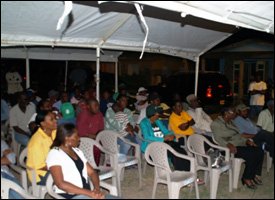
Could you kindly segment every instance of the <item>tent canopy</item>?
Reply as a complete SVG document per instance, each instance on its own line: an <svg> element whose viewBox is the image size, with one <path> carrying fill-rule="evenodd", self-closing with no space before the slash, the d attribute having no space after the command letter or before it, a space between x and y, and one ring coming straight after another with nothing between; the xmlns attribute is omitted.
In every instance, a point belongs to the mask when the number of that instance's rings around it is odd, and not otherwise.
<svg viewBox="0 0 275 200"><path fill-rule="evenodd" d="M64 8L64 3L60 1L53 1L49 2L45 1L1 1L1 47L5 46L22 45L26 46L31 45L74 47L98 48L137 51L141 51L145 34L145 30L143 25L138 16L136 9L132 4L136 2L144 5L143 12L145 16L145 20L149 28L149 33L145 51L167 54L194 60L200 55L216 44L228 37L234 31L235 27L217 23L215 28L210 20L259 30L274 33L274 2L272 1L201 1L168 1L164 2L156 1L143 1L127 2L127 6L114 2L103 3L101 2L74 2L71 14L65 20L59 31L56 30L57 23L63 12ZM209 20L200 21L201 18Z"/></svg>
<svg viewBox="0 0 275 200"><path fill-rule="evenodd" d="M274 1L171 1L167 2L163 1L132 1L144 5L148 5L164 9L173 11L180 12L182 17L190 15L218 22L247 28L274 34Z"/></svg>
<svg viewBox="0 0 275 200"><path fill-rule="evenodd" d="M33 45L73 47L96 48L137 51L141 51L145 34L144 29L137 15L133 5L129 5L128 12L113 12L108 3L101 5L93 6L74 3L71 15L66 18L60 30L56 30L57 23L63 12L64 8L63 2L41 2L37 1L21 2L6 2L1 1L1 47L6 46L22 45L26 46ZM199 55L217 43L231 35L231 33L212 30L187 24L185 25L177 21L171 21L145 16L146 23L148 24L149 30L148 40L144 51L149 52L162 53L187 58L193 60ZM158 11L165 15L164 11L158 8Z"/></svg>

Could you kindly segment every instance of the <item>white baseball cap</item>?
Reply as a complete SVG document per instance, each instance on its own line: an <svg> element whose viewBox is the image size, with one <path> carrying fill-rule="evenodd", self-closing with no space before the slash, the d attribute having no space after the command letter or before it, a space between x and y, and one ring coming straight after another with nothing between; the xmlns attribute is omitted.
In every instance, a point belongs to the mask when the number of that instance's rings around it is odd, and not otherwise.
<svg viewBox="0 0 275 200"><path fill-rule="evenodd" d="M143 87L140 87L138 90L138 94L140 92L147 91L147 89Z"/></svg>

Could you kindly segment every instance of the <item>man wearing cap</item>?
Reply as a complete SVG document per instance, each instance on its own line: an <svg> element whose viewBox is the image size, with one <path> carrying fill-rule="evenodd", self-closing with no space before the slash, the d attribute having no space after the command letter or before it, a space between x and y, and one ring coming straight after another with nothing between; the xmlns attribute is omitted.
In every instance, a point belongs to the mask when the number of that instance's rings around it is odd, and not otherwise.
<svg viewBox="0 0 275 200"><path fill-rule="evenodd" d="M160 105L160 98L158 94L156 93L151 93L149 96L150 105L155 105L153 106L159 107ZM143 119L146 118L146 108L143 108L140 112L137 122L137 124L140 124Z"/></svg>
<svg viewBox="0 0 275 200"><path fill-rule="evenodd" d="M69 123L71 123L75 125L76 125L75 111L73 106L70 102L66 102L62 104L60 109L62 116L58 121L57 120L58 125Z"/></svg>
<svg viewBox="0 0 275 200"><path fill-rule="evenodd" d="M269 151L272 158L273 158L274 154L274 135L258 127L248 118L249 108L244 104L238 104L240 105L236 106L236 110L238 115L234 120L233 118L233 124L237 127L244 138L251 138L256 143L258 147L262 148L262 146L265 142L265 149Z"/></svg>
<svg viewBox="0 0 275 200"><path fill-rule="evenodd" d="M221 116L218 116L211 124L211 130L213 131L213 135L215 139L220 146L227 147L234 156L238 158L243 158L246 162L246 163L242 178L242 183L250 189L256 189L254 182L261 184L260 176L261 176L263 160L264 158L264 151L257 147L253 140L247 139L242 137L240 132L238 128L234 125L232 121L236 116L233 108L223 108L221 111Z"/></svg>
<svg viewBox="0 0 275 200"><path fill-rule="evenodd" d="M42 99L38 96L36 94L37 92L30 88L29 87L26 91L27 97L28 97L30 102L31 102L37 106L38 104Z"/></svg>
<svg viewBox="0 0 275 200"><path fill-rule="evenodd" d="M138 93L136 94L136 98L137 102L135 104L135 108L137 112L140 112L142 109L147 107L148 105L148 96L147 89L143 87L141 87L138 89Z"/></svg>
<svg viewBox="0 0 275 200"><path fill-rule="evenodd" d="M153 105L160 108L162 111L161 115L160 113L160 118L162 121L163 122L167 124L163 124L168 126L167 120L169 117L171 115L167 113L170 113L170 107L165 104L166 103L161 103L160 97L158 93L156 92L154 92L149 95L150 106L151 105ZM143 118L144 119L146 116L146 108L143 108L141 111L137 121L137 124L140 124Z"/></svg>
<svg viewBox="0 0 275 200"><path fill-rule="evenodd" d="M210 127L211 124L213 120L203 111L202 107L200 107L199 102L197 98L194 94L191 94L186 97L186 100L189 106L187 112L193 119L195 123L192 127L196 133L203 134L207 135L212 136L212 131Z"/></svg>
<svg viewBox="0 0 275 200"><path fill-rule="evenodd" d="M186 155L186 154L185 150L180 146L182 145L181 141L177 142L175 142L175 136L172 131L169 131L163 124L161 120L159 120L159 117L162 112L162 111L159 107L152 105L151 105L146 108L146 115L147 117L142 120L140 124L141 131L144 139L142 142L141 147L141 151L144 153L146 149L150 142L164 142L168 144L174 149L178 152ZM167 154L172 157L172 160L175 170L184 170L188 171L190 167L189 162L189 161L172 156L172 154Z"/></svg>
<svg viewBox="0 0 275 200"><path fill-rule="evenodd" d="M56 103L57 100L59 95L58 91L54 90L50 90L48 93L49 100L51 108L52 106L53 108L53 104Z"/></svg>

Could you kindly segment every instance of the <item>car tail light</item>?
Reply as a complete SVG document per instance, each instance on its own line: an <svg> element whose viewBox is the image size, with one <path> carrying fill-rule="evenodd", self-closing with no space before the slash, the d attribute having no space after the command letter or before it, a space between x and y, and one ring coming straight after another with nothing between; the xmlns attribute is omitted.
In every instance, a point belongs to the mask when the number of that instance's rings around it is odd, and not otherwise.
<svg viewBox="0 0 275 200"><path fill-rule="evenodd" d="M211 86L208 86L207 90L206 91L206 97L208 98L212 98L212 90Z"/></svg>
<svg viewBox="0 0 275 200"><path fill-rule="evenodd" d="M220 84L219 83L218 88L222 89L220 88L223 88L223 86L224 85Z"/></svg>

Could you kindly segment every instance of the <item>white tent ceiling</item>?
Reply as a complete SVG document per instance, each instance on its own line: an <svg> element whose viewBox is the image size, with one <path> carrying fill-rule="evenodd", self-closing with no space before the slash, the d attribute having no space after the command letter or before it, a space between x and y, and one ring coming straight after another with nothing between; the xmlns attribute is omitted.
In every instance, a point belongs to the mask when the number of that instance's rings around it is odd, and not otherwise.
<svg viewBox="0 0 275 200"><path fill-rule="evenodd" d="M253 29L260 31L263 31L274 34L274 1L169 1L169 4L165 1L131 1L134 3L139 3L144 5L148 5L164 9L173 11L180 12L183 18L187 15L191 15L202 18L222 23Z"/></svg>
<svg viewBox="0 0 275 200"><path fill-rule="evenodd" d="M61 30L56 31L56 27L58 20L62 14L64 9L63 2L59 1L54 2L28 1L13 2L1 1L1 47L13 45L34 45L82 47L91 48L95 48L99 46L104 49L141 51L145 34L142 26L136 14L134 7L130 6L127 13L123 12L112 12L112 6L106 11L101 12L101 5L96 7L88 5L83 5L74 3L71 18L67 17L65 20ZM162 53L187 58L193 60L200 54L222 40L231 35L232 33L216 31L195 26L189 25L183 25L179 22L171 21L150 17L145 17L149 30L148 40L145 51L150 52ZM135 14L128 13L134 11ZM65 27L69 23L68 29ZM166 14L161 10L164 15Z"/></svg>
<svg viewBox="0 0 275 200"><path fill-rule="evenodd" d="M98 2L74 2L71 16L66 18L61 30L56 31L56 27L58 20L62 14L64 9L64 4L60 1L1 1L1 47L17 45L40 45L47 46L80 47L97 48L123 50L141 51L145 33L144 28L138 17L135 7L132 5L122 11L115 8L117 7L124 7L120 4L111 2L98 5ZM205 21L205 24L192 23L190 19L190 15L211 20L259 30L263 31L268 30L274 34L274 1L177 1L135 1L127 3L133 3L137 2L144 5L143 13L145 13L153 7L162 8L157 10L152 10L149 16L145 16L145 20L149 28L149 33L145 51L150 52L162 53L187 58L193 60L219 42L231 35L230 31L218 31L209 26L211 28L205 28L209 21ZM169 10L175 12L182 21L176 20L166 20L165 17ZM180 17L180 13L185 13L181 16L188 15L185 17ZM114 4L119 4L115 7Z"/></svg>

